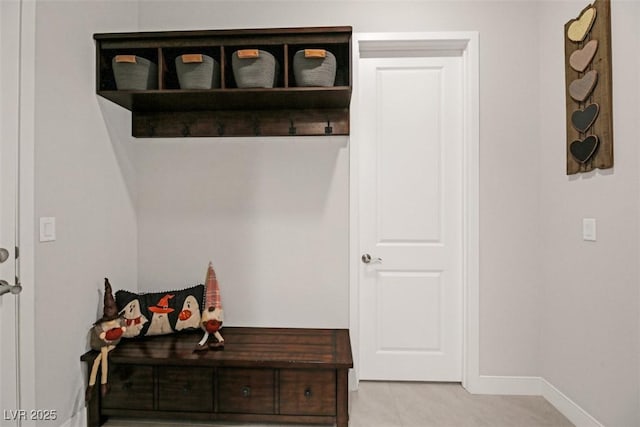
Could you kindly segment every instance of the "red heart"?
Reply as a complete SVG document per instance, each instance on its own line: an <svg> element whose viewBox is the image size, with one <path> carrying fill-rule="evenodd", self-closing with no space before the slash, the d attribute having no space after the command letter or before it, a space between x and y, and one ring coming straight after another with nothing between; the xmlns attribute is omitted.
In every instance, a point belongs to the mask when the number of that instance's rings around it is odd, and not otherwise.
<svg viewBox="0 0 640 427"><path fill-rule="evenodd" d="M123 332L121 328L119 326L118 328L114 328L107 331L105 335L105 339L109 341L113 341L118 339L122 336Z"/></svg>
<svg viewBox="0 0 640 427"><path fill-rule="evenodd" d="M217 320L210 320L204 323L205 330L209 333L213 333L219 330L222 324L223 323Z"/></svg>

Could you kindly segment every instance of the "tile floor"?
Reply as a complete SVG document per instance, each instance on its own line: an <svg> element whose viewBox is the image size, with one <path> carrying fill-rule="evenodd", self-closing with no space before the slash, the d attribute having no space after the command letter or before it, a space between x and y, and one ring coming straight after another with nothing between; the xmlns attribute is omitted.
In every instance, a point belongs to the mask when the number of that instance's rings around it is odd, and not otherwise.
<svg viewBox="0 0 640 427"><path fill-rule="evenodd" d="M351 393L350 427L568 427L574 425L570 422L542 397L524 396L506 396L472 395L465 391L459 384L443 383L366 382L361 382L359 390ZM201 423L173 423L147 420L139 421L111 419L104 425L108 427L164 427L209 426L216 427L239 426L243 424L222 422L205 424ZM274 427L274 424L244 424L251 427Z"/></svg>

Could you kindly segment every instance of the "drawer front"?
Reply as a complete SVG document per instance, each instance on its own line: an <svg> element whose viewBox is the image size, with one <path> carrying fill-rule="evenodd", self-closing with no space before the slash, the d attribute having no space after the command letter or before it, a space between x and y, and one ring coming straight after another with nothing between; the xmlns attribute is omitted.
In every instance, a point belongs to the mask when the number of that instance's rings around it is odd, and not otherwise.
<svg viewBox="0 0 640 427"><path fill-rule="evenodd" d="M312 370L282 369L280 373L280 414L293 415L315 415L336 416L336 374L335 370Z"/></svg>
<svg viewBox="0 0 640 427"><path fill-rule="evenodd" d="M178 411L213 412L213 392L214 388L213 375L213 369L207 368L185 367L158 367L158 379L159 383L158 392L158 409L165 411Z"/></svg>
<svg viewBox="0 0 640 427"><path fill-rule="evenodd" d="M222 368L218 370L218 395L219 411L227 413L272 414L275 412L275 392L274 383L275 371L272 369L246 369Z"/></svg>
<svg viewBox="0 0 640 427"><path fill-rule="evenodd" d="M121 365L110 363L109 366L108 381L110 385L110 391L102 400L102 405L105 408L118 409L130 409L153 410L153 367L149 366L135 365ZM99 387L99 380L95 386Z"/></svg>

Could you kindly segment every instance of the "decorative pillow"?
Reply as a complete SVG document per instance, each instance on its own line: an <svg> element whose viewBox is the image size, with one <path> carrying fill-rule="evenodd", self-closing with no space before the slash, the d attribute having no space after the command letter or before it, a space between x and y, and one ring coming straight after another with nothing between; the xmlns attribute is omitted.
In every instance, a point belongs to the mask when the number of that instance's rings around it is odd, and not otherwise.
<svg viewBox="0 0 640 427"><path fill-rule="evenodd" d="M182 290L139 294L124 290L117 291L115 297L119 313L124 317L127 329L122 336L129 338L143 336L168 334L185 330L200 329L201 309L203 303L204 285L200 284L196 286Z"/></svg>

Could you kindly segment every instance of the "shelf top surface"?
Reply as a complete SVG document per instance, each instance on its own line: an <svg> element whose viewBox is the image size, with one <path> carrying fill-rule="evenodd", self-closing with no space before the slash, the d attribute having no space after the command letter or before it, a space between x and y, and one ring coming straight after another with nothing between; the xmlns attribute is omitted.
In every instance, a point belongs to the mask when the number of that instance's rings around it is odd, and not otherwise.
<svg viewBox="0 0 640 427"><path fill-rule="evenodd" d="M114 33L97 33L93 35L95 40L140 39L160 39L179 38L202 37L224 37L247 36L266 36L289 35L322 34L330 34L345 33L350 35L352 32L352 26L328 26L324 27L261 28L243 29L196 30L164 31L130 32Z"/></svg>
<svg viewBox="0 0 640 427"><path fill-rule="evenodd" d="M242 367L253 366L280 368L351 368L353 364L348 329L261 328L241 327L227 327L220 330L225 340L225 350L194 352L197 343L202 337L201 331L149 337L137 339L123 339L109 355L110 360L116 363L134 363L159 365L218 366ZM98 353L90 350L81 357L82 361L91 361Z"/></svg>

